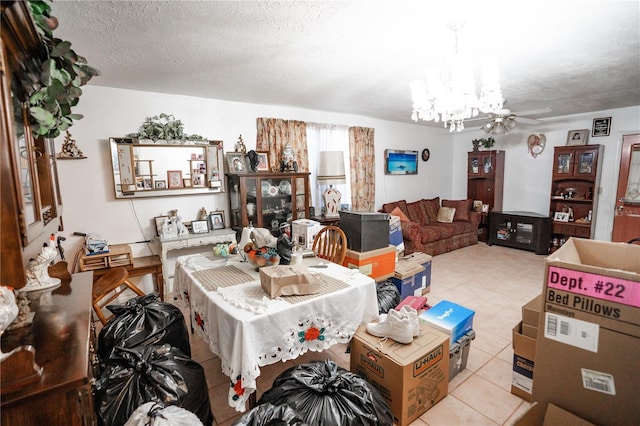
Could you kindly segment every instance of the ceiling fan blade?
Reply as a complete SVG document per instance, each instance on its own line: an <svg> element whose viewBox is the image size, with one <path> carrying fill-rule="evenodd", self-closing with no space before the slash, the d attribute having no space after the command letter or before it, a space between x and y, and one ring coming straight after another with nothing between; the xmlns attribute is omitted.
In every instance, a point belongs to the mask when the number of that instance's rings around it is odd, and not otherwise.
<svg viewBox="0 0 640 426"><path fill-rule="evenodd" d="M528 118L520 116L516 116L515 120L516 120L517 123L525 124L529 124L533 125L538 124L542 124L543 122L539 120L535 119Z"/></svg>
<svg viewBox="0 0 640 426"><path fill-rule="evenodd" d="M544 107L546 108L536 109L535 110L519 111L515 112L514 114L520 117L528 115L534 115L548 113L552 111L552 109L548 107Z"/></svg>

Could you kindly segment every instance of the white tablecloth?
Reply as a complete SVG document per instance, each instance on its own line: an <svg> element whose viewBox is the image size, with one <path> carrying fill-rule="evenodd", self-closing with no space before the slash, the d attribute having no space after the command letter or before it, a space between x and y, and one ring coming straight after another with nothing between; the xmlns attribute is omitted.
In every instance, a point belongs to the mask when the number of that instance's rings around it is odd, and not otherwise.
<svg viewBox="0 0 640 426"><path fill-rule="evenodd" d="M230 258L226 265L233 265L253 278L250 282L208 291L203 283L193 273L200 270L212 274L211 268L219 267L220 263L208 259L199 254L177 258L175 274L176 289L182 300L190 306L191 321L196 331L208 344L211 350L221 358L222 372L230 378L228 403L238 411L244 412L247 399L256 389L256 380L260 373L260 367L277 362L294 359L310 350L321 351L337 343L349 342L359 325L376 320L378 316L376 288L374 280L356 270L349 269L329 262L327 268L313 268L309 269L349 284L345 288L293 304L283 299L269 299L260 286L259 275L250 264L240 262L239 258ZM313 258L303 260L308 265L318 263L320 259Z"/></svg>

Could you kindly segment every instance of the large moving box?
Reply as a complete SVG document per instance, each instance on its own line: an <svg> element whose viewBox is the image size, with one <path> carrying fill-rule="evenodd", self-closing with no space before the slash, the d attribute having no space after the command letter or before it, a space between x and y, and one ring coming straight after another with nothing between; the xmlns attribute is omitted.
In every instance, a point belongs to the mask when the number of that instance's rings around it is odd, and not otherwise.
<svg viewBox="0 0 640 426"><path fill-rule="evenodd" d="M534 403L527 412L513 422L513 426L596 426L591 423L551 403L547 405L546 412L541 408L540 404ZM540 420L544 417L543 421Z"/></svg>
<svg viewBox="0 0 640 426"><path fill-rule="evenodd" d="M420 334L409 344L400 344L390 339L381 347L380 338L366 333L366 326L360 327L352 340L350 350L351 356L350 367L351 371L362 376L381 393L389 405L399 426L407 425L433 406L448 394L449 361L449 336L436 330L421 322Z"/></svg>
<svg viewBox="0 0 640 426"><path fill-rule="evenodd" d="M373 250L366 252L359 252L348 249L342 265L352 269L358 269L362 274L367 275L377 281L384 280L393 276L394 274L396 259L395 246L390 245L381 249Z"/></svg>
<svg viewBox="0 0 640 426"><path fill-rule="evenodd" d="M432 256L421 252L414 252L409 255L403 257L403 259L412 260L420 264L424 267L424 271L415 279L420 281L423 295L430 291L431 279Z"/></svg>
<svg viewBox="0 0 640 426"><path fill-rule="evenodd" d="M344 232L347 238L348 249L358 252L366 252L378 249L389 247L389 221L390 215L385 213L356 212L346 211L340 211L340 227ZM395 253L395 245L393 247Z"/></svg>
<svg viewBox="0 0 640 426"><path fill-rule="evenodd" d="M514 328L512 332L512 342L514 354L513 359L513 367L512 376L511 393L520 397L528 401L532 401L532 393L534 376L536 341L536 337L530 337L523 334L522 329L523 323L519 322Z"/></svg>
<svg viewBox="0 0 640 426"><path fill-rule="evenodd" d="M409 296L422 296L422 278L424 275L424 267L413 260L400 259L395 263L394 275L390 279L398 289L402 300Z"/></svg>
<svg viewBox="0 0 640 426"><path fill-rule="evenodd" d="M640 420L640 405L638 401L638 385L640 381L640 337L640 246L635 245L571 238L558 250L548 257L543 290L543 310L536 347L533 398L544 408L551 402L595 424L626 425Z"/></svg>

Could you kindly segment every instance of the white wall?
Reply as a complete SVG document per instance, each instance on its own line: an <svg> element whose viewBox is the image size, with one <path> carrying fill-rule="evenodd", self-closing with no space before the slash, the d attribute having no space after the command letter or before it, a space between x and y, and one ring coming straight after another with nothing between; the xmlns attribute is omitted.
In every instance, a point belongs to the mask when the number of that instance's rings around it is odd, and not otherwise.
<svg viewBox="0 0 640 426"><path fill-rule="evenodd" d="M384 202L403 198L409 201L436 196L450 197L452 191L450 166L452 161L451 136L428 127L380 120L360 116L285 107L251 104L92 86L87 86L76 111L85 116L69 129L78 146L88 158L84 160L59 161L58 165L63 204L64 236L68 237L64 249L74 250L81 240L72 236L73 232L95 232L106 238L111 244L130 243L136 257L157 253L157 246L132 243L153 238L156 232L151 219L176 208L185 221L195 219L200 209L225 211L228 218L228 200L225 194L198 195L128 200L115 199L108 142L108 137L121 137L137 131L146 117L166 112L173 115L184 123L186 133L196 133L213 140L224 140L224 151L233 151L240 133L248 150L256 147L256 117L270 117L375 128L376 164L376 209ZM417 176L389 176L384 174L383 152L386 148L414 150L431 149L431 160L426 163L420 161ZM63 141L62 136L56 140L56 147L59 152ZM366 168L373 165L361 164Z"/></svg>
<svg viewBox="0 0 640 426"><path fill-rule="evenodd" d="M471 140L485 135L479 130L452 135L445 131L418 125L386 121L361 116L278 106L261 105L91 86L87 86L76 111L85 116L71 128L72 135L88 160L58 161L59 175L64 207L63 216L65 230L61 235L68 236L65 249L77 246L81 239L70 236L74 231L99 233L111 243L130 243L136 256L158 254L155 244L131 244L156 237L152 218L177 208L184 220L195 220L200 208L225 211L228 218L228 200L225 194L200 195L128 200L116 200L114 196L108 138L122 136L137 131L146 117L166 112L183 121L186 133L196 133L211 139L224 141L225 151L232 151L240 133L248 149L255 149L256 117L269 117L375 128L376 172L376 209L386 202L402 199L409 201L435 197L457 199L466 198L466 153L472 149ZM567 131L575 129L591 129L593 118L612 116L612 127L610 137L589 138L589 143L605 144L602 174L602 187L596 232L596 239L610 240L622 132L640 131L640 106L581 115L555 118L535 128L517 129L508 135L496 137L496 149L506 150L504 210L548 213L553 146L566 144ZM384 149L421 150L428 147L432 155L427 163L419 161L418 175L392 176L384 174ZM547 134L547 146L543 154L534 159L527 153L526 138L533 132ZM55 143L59 152L63 140L61 136Z"/></svg>
<svg viewBox="0 0 640 426"><path fill-rule="evenodd" d="M595 233L595 239L607 241L611 241L622 137L623 134L640 132L640 106L561 117L545 120L543 125L518 127L507 135L497 135L495 149L505 150L505 169L503 211L527 211L548 214L553 160L553 147L566 145L568 130L588 129L590 136L594 117L612 117L610 136L603 137L589 137L587 144L604 144L600 192ZM457 198L466 198L466 153L472 149L471 140L487 136L481 130L457 134L455 140L453 173L454 177L453 192ZM529 154L527 146L527 137L533 133L546 135L547 143L544 152L535 159Z"/></svg>

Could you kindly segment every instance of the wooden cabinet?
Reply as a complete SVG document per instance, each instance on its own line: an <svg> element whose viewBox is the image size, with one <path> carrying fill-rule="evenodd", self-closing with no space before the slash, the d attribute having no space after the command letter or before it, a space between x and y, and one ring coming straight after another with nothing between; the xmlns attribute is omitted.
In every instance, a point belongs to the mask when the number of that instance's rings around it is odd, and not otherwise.
<svg viewBox="0 0 640 426"><path fill-rule="evenodd" d="M552 249L560 246L563 241L570 237L593 238L594 235L603 150L603 145L586 145L582 146L563 146L555 148L549 211L553 221L553 241ZM556 213L567 213L563 215L556 215ZM564 216L561 221L559 216Z"/></svg>
<svg viewBox="0 0 640 426"><path fill-rule="evenodd" d="M239 232L251 222L255 227L276 228L282 222L305 218L309 218L309 173L255 173L251 174L227 174L227 178L229 197L230 224L231 228Z"/></svg>
<svg viewBox="0 0 640 426"><path fill-rule="evenodd" d="M468 167L467 198L474 200L481 200L483 205L488 205L488 211L498 211L502 210L504 173L505 151L490 150L488 151L476 151L468 153ZM485 213L483 217L478 229L479 241L487 241L488 219Z"/></svg>
<svg viewBox="0 0 640 426"><path fill-rule="evenodd" d="M28 98L34 91L40 76L40 67L46 56L46 49L41 41L30 16L28 2L2 1L1 8L0 90L2 99L2 111L0 147L0 186L2 190L1 204L0 279L2 283L17 288L23 287L25 283L25 266L28 259L37 255L40 251L44 242L48 242L50 234L58 231L61 227L61 206L56 166L52 140L34 137L29 126Z"/></svg>
<svg viewBox="0 0 640 426"><path fill-rule="evenodd" d="M91 382L93 375L93 352L94 332L91 321L92 272L84 272L73 275L71 280L63 281L60 287L35 293L49 292L39 297L33 323L25 327L5 332L1 341L3 353L22 345L32 345L35 349L35 361L42 370L41 376L30 383L12 387L12 379L24 377L33 370L30 365L11 366L13 356L4 360L0 368L2 393L1 422L5 426L17 425L91 425L95 423Z"/></svg>
<svg viewBox="0 0 640 426"><path fill-rule="evenodd" d="M551 228L551 218L536 213L524 212L489 212L489 234L488 245L496 244L516 248L533 251L537 254L548 254Z"/></svg>

